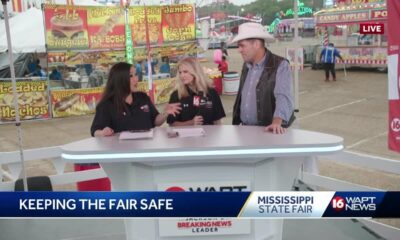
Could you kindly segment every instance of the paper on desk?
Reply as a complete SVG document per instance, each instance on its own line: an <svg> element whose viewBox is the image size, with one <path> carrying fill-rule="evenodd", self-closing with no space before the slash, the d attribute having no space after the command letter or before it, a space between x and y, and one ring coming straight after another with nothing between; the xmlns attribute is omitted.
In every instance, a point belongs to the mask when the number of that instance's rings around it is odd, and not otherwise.
<svg viewBox="0 0 400 240"><path fill-rule="evenodd" d="M202 128L176 128L172 129L172 131L177 133L177 137L189 137L204 136L205 134L205 130Z"/></svg>
<svg viewBox="0 0 400 240"><path fill-rule="evenodd" d="M120 133L119 138L121 140L138 139L144 139L153 138L153 129L151 129L147 131L124 131Z"/></svg>

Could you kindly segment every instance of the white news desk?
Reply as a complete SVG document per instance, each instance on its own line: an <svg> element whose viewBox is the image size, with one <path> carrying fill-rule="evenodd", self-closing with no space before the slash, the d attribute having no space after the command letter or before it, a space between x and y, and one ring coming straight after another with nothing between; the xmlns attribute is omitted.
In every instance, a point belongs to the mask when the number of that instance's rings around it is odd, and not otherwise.
<svg viewBox="0 0 400 240"><path fill-rule="evenodd" d="M282 135L275 135L269 132L264 132L263 127L223 125L219 126L202 126L207 134L201 137L175 138L167 138L167 128L155 128L153 139L135 140L119 140L118 136L99 138L89 138L62 146L62 156L64 160L74 163L100 163L111 180L113 190L118 191L165 190L172 187L186 190L227 189L250 191L286 191L290 190L302 164L316 156L334 153L343 150L343 141L341 137L315 132L293 129ZM281 239L283 221L278 219L262 219L258 220L238 219L196 219L159 220L153 219L130 219L125 222L127 239L143 239L147 240L158 239L228 239L232 240L255 239ZM177 227L179 221L207 224L220 223L229 220L229 226L213 228L201 227Z"/></svg>

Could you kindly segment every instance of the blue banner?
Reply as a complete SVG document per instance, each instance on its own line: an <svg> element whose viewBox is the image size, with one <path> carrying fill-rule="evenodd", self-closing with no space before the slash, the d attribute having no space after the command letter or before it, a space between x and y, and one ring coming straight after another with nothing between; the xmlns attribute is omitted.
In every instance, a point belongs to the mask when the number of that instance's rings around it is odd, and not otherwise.
<svg viewBox="0 0 400 240"><path fill-rule="evenodd" d="M336 192L326 210L323 215L323 217L361 217L384 218L400 218L400 192Z"/></svg>
<svg viewBox="0 0 400 240"><path fill-rule="evenodd" d="M400 192L333 192L325 191L323 192L0 192L0 218L53 217L157 217L216 217L261 218L292 218L351 217L400 218Z"/></svg>
<svg viewBox="0 0 400 240"><path fill-rule="evenodd" d="M0 217L217 217L221 216L232 217L237 217L250 192L215 192L211 193L199 192L0 192Z"/></svg>

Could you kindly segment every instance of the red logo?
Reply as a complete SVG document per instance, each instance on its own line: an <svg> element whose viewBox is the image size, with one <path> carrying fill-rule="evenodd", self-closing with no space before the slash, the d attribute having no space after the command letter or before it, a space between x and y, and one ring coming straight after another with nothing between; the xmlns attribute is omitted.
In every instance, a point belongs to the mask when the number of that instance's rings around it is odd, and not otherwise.
<svg viewBox="0 0 400 240"><path fill-rule="evenodd" d="M360 34L384 34L384 24L382 23L360 23Z"/></svg>
<svg viewBox="0 0 400 240"><path fill-rule="evenodd" d="M177 186L173 186L166 189L167 192L182 192L183 190L183 192L186 190L181 187Z"/></svg>
<svg viewBox="0 0 400 240"><path fill-rule="evenodd" d="M399 132L400 130L400 119L398 118L394 118L391 123L390 126L391 124L391 129L395 132Z"/></svg>
<svg viewBox="0 0 400 240"><path fill-rule="evenodd" d="M331 202L332 207L335 211L339 212L337 211L342 211L345 207L345 199L341 198L343 197L338 196L334 198L333 198Z"/></svg>
<svg viewBox="0 0 400 240"><path fill-rule="evenodd" d="M194 96L193 99L193 104L195 107L199 107L200 105L200 97L198 96Z"/></svg>

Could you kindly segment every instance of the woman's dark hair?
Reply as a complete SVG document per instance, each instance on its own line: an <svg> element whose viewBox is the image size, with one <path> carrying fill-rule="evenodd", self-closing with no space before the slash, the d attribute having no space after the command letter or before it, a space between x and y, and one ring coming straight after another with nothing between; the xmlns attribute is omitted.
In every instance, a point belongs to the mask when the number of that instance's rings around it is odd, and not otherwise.
<svg viewBox="0 0 400 240"><path fill-rule="evenodd" d="M123 62L119 62L114 65L111 69L108 76L108 80L106 85L101 99L99 104L104 102L111 101L119 114L125 111L124 106L125 98L131 93L130 82L130 69L132 66L131 64Z"/></svg>

